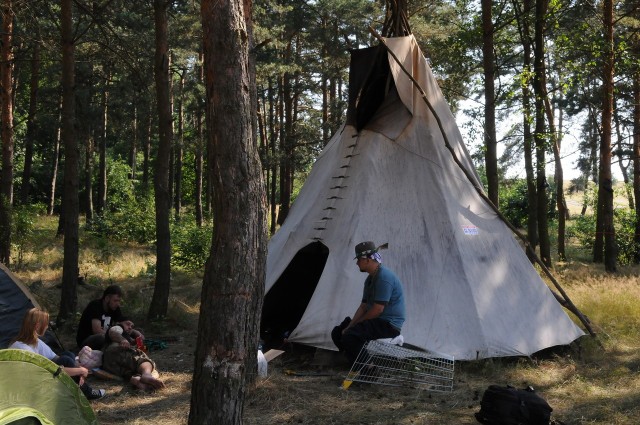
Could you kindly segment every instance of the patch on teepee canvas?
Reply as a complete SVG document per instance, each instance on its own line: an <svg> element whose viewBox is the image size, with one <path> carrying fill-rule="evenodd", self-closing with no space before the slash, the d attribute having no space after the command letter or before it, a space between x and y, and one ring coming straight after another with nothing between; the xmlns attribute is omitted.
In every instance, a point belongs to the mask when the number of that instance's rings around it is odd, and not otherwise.
<svg viewBox="0 0 640 425"><path fill-rule="evenodd" d="M462 228L465 235L478 235L479 233L479 231L477 227L472 225L463 225Z"/></svg>

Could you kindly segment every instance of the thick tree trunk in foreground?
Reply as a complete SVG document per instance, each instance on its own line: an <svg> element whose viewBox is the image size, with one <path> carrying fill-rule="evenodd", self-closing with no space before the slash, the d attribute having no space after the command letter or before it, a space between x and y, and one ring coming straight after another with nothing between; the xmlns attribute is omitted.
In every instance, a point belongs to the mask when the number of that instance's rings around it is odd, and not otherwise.
<svg viewBox="0 0 640 425"><path fill-rule="evenodd" d="M207 119L214 186L215 224L210 258L207 264L203 284L189 419L189 424L241 424L248 378L257 368L256 355L265 276L266 234L264 191L257 145L253 126L255 110L252 92L255 86L252 61L249 57L251 42L250 5L240 0L221 1L203 0L201 4L205 54L206 93L208 98Z"/></svg>

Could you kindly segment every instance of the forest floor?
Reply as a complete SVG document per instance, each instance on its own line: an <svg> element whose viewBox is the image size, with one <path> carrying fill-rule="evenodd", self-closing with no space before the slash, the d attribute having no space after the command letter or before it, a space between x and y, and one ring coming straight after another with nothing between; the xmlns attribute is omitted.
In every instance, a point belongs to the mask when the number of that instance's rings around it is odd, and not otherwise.
<svg viewBox="0 0 640 425"><path fill-rule="evenodd" d="M456 362L453 391L444 393L408 388L356 383L347 391L340 388L349 366L338 357L330 356L335 362L317 361L321 357L314 350L301 346L284 346L285 353L269 363L267 378L257 378L248 389L243 418L247 425L280 424L376 424L382 425L476 424L474 413L479 410L482 393L491 384L521 386L532 385L554 408L552 418L566 424L633 425L640 423L640 282L639 267L628 267L613 275L605 273L601 266L578 260L555 265L556 275L573 302L591 319L598 338L586 336L562 350L530 358L491 359L472 362ZM124 311L144 330L147 338L166 342L167 348L150 351L167 386L164 390L151 393L136 391L126 382L89 377L90 385L107 390L107 396L91 403L100 424L186 424L188 416L202 276L174 271L168 318L161 322L147 323L144 318L153 287L153 252L141 247L111 244L107 250L84 239L80 268L86 283L78 287L78 305L80 310L89 300L99 297L104 287L114 282L125 289ZM31 290L42 305L55 315L60 296L61 256L61 241L49 237L22 258L23 263L13 271ZM65 348L75 348L73 326L64 326L56 331ZM43 232L49 234L54 226L50 224Z"/></svg>

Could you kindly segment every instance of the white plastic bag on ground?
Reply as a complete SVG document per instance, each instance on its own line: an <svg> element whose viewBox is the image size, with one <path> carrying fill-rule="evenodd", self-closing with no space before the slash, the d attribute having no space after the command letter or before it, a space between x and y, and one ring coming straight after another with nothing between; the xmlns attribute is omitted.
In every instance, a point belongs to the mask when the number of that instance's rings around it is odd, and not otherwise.
<svg viewBox="0 0 640 425"><path fill-rule="evenodd" d="M258 350L257 358L258 360L258 376L262 378L266 377L267 376L268 366L267 361L262 351Z"/></svg>

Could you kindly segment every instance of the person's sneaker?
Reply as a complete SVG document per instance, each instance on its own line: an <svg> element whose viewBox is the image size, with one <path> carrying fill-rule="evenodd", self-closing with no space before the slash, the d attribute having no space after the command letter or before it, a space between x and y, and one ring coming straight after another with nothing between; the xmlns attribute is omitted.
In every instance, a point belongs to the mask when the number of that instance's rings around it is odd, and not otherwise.
<svg viewBox="0 0 640 425"><path fill-rule="evenodd" d="M101 398L105 395L106 391L103 389L93 389L88 385L85 383L80 387L83 393L88 400L96 400Z"/></svg>

